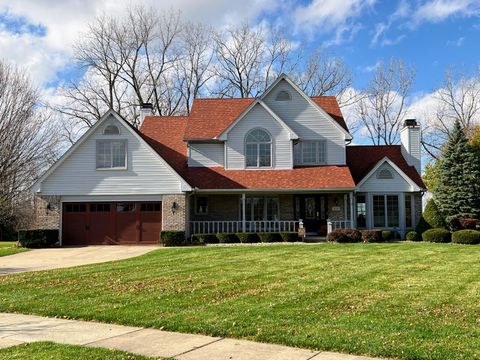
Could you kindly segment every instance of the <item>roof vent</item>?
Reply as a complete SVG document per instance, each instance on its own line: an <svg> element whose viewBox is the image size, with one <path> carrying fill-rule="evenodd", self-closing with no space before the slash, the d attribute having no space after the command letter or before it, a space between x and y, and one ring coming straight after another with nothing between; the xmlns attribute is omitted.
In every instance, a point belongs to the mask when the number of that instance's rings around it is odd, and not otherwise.
<svg viewBox="0 0 480 360"><path fill-rule="evenodd" d="M418 125L416 119L406 119L404 122L404 127L416 127Z"/></svg>

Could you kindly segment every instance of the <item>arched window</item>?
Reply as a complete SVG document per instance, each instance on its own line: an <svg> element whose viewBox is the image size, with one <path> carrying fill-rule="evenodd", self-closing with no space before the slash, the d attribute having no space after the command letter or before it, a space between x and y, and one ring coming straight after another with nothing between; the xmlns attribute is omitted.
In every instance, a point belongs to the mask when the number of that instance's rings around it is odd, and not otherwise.
<svg viewBox="0 0 480 360"><path fill-rule="evenodd" d="M282 90L278 92L275 99L277 101L289 101L291 100L291 96L290 93L284 90Z"/></svg>
<svg viewBox="0 0 480 360"><path fill-rule="evenodd" d="M272 139L269 133L265 130L258 128L252 130L246 135L245 140L246 167L270 167L272 163Z"/></svg>
<svg viewBox="0 0 480 360"><path fill-rule="evenodd" d="M120 131L118 127L114 125L107 125L104 130L103 134L106 135L119 135L120 133Z"/></svg>
<svg viewBox="0 0 480 360"><path fill-rule="evenodd" d="M393 179L393 175L391 171L388 169L383 169L378 171L377 176L378 179Z"/></svg>

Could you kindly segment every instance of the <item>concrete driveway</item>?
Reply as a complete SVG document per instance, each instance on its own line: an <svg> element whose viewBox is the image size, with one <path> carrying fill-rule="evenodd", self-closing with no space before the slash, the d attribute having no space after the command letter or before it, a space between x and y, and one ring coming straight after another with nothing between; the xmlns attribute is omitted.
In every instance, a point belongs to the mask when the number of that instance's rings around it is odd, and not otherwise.
<svg viewBox="0 0 480 360"><path fill-rule="evenodd" d="M154 245L130 246L123 246L119 245L111 246L103 246L70 247L45 249L36 249L12 255L0 257L0 275L32 271L35 271L69 267L125 259L142 255L159 247Z"/></svg>

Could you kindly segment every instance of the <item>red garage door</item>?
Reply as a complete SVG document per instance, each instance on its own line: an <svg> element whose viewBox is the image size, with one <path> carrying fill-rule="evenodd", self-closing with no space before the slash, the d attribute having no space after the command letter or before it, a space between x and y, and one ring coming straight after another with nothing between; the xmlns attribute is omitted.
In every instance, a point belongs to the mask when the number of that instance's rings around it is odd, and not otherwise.
<svg viewBox="0 0 480 360"><path fill-rule="evenodd" d="M150 244L158 241L162 225L161 221L162 217L161 207L161 202L111 202L107 203L64 203L63 210L62 230L63 236L63 245L115 244Z"/></svg>

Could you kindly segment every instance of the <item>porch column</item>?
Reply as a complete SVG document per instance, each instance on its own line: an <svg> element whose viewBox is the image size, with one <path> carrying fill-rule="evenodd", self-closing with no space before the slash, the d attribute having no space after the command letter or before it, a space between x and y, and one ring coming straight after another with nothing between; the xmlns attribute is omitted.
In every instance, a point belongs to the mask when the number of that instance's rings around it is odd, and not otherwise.
<svg viewBox="0 0 480 360"><path fill-rule="evenodd" d="M245 232L246 232L246 194L244 193L243 192L241 197L242 201L242 231Z"/></svg>
<svg viewBox="0 0 480 360"><path fill-rule="evenodd" d="M347 227L348 216L348 212L347 205L348 204L347 199L347 194L344 194L344 226Z"/></svg>
<svg viewBox="0 0 480 360"><path fill-rule="evenodd" d="M354 209L353 192L350 192L349 194L350 212L351 227L354 228L356 228L356 222L354 218Z"/></svg>

